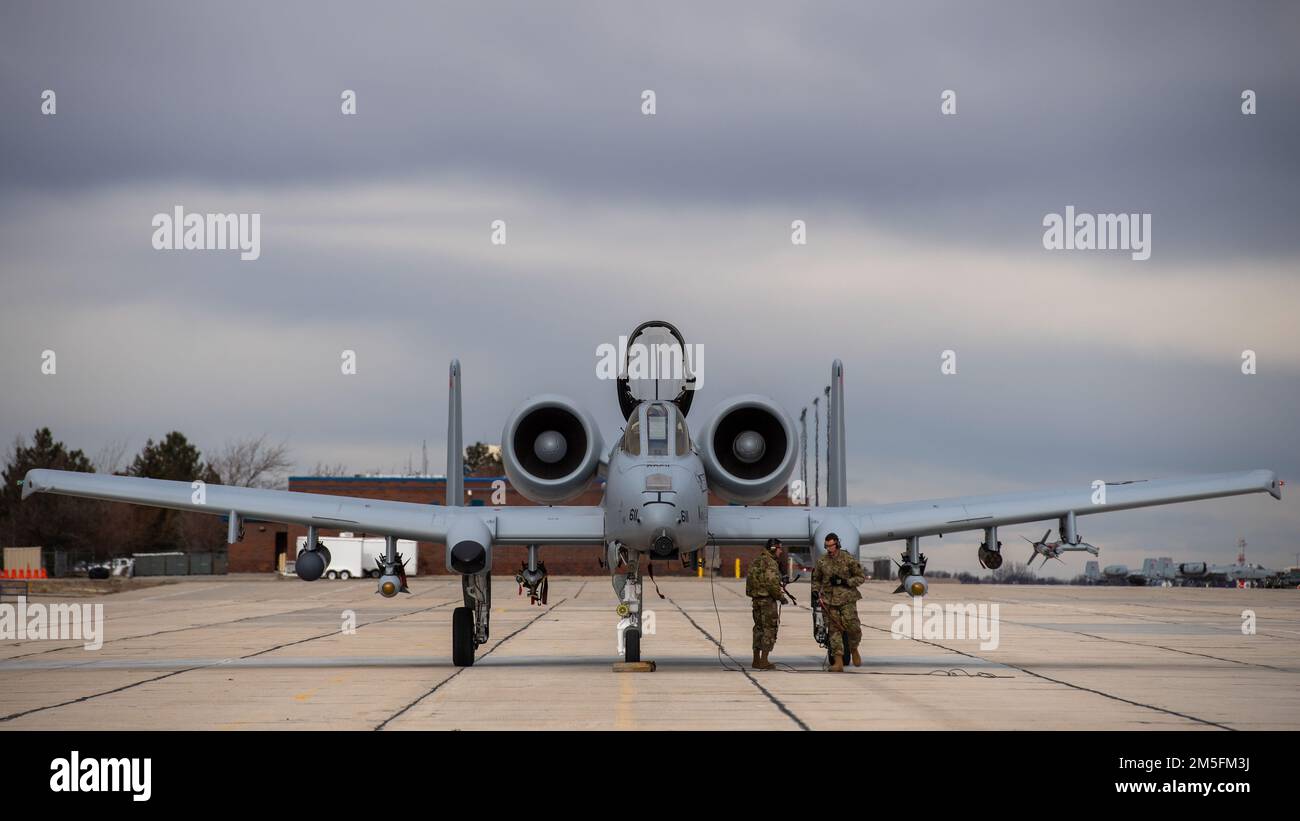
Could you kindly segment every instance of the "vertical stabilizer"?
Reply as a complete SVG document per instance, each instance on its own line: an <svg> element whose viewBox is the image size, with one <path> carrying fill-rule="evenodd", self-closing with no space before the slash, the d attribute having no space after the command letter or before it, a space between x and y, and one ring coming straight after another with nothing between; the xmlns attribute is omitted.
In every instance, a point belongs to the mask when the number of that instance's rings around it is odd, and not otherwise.
<svg viewBox="0 0 1300 821"><path fill-rule="evenodd" d="M446 486L446 506L464 506L464 469L461 412L462 408L461 393L461 374L460 363L456 358L450 362L449 381Z"/></svg>
<svg viewBox="0 0 1300 821"><path fill-rule="evenodd" d="M846 472L843 368L841 360L836 359L832 366L830 403L828 409L828 496L827 507L847 507L847 491Z"/></svg>

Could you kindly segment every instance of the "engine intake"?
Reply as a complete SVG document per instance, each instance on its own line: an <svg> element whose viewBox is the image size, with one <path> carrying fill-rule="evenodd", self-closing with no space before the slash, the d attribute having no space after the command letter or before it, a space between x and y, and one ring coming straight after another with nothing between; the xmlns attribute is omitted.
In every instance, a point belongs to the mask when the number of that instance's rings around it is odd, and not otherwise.
<svg viewBox="0 0 1300 821"><path fill-rule="evenodd" d="M703 431L698 443L710 487L729 502L745 504L766 502L784 488L795 466L798 446L794 423L785 412L770 399L755 394L730 398L717 408Z"/></svg>
<svg viewBox="0 0 1300 821"><path fill-rule="evenodd" d="M598 469L603 442L599 429L589 415L572 401L561 396L543 395L528 400L509 416L502 437L502 460L504 469L513 487L532 501L545 504L561 503L573 498L585 490Z"/></svg>

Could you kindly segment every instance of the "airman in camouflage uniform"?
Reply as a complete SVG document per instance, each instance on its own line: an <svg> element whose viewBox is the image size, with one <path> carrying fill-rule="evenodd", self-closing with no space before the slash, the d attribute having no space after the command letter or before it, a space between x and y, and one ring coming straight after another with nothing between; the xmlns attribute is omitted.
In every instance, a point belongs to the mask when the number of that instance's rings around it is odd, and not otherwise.
<svg viewBox="0 0 1300 821"><path fill-rule="evenodd" d="M858 649L862 633L855 603L862 597L858 587L866 581L865 573L857 559L841 549L837 534L829 533L825 538L826 553L818 559L812 577L812 585L826 614L830 649L833 660L830 671L843 672L846 652L851 653L853 666L860 666L861 661Z"/></svg>
<svg viewBox="0 0 1300 821"><path fill-rule="evenodd" d="M768 653L773 649L779 627L779 605L788 603L781 586L782 580L779 563L782 555L780 540L769 539L764 549L750 565L746 581L746 593L752 600L754 626L753 631L753 668L757 670L773 669L774 665L768 659Z"/></svg>

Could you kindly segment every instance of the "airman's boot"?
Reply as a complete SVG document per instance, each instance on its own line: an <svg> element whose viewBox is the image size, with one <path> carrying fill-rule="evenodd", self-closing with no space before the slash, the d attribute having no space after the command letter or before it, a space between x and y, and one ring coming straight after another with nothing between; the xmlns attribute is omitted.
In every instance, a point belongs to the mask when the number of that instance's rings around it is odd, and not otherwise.
<svg viewBox="0 0 1300 821"><path fill-rule="evenodd" d="M759 662L755 668L764 670L773 669L774 665L768 660L768 653L771 651L760 651L759 656Z"/></svg>
<svg viewBox="0 0 1300 821"><path fill-rule="evenodd" d="M861 659L858 648L854 647L851 652L851 659L854 667L861 666Z"/></svg>
<svg viewBox="0 0 1300 821"><path fill-rule="evenodd" d="M762 658L761 651L756 648L753 652L753 660L751 665L753 669L761 669Z"/></svg>
<svg viewBox="0 0 1300 821"><path fill-rule="evenodd" d="M832 672L844 672L843 657L836 654L834 662L828 670Z"/></svg>

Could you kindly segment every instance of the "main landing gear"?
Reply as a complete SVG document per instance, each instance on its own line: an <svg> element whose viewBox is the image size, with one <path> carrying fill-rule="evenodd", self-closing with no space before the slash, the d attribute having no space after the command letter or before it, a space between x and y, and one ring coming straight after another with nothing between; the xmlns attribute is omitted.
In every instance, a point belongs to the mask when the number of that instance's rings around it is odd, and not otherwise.
<svg viewBox="0 0 1300 821"><path fill-rule="evenodd" d="M462 587L464 606L454 609L452 621L452 655L454 665L460 667L473 666L476 648L487 642L489 635L489 620L491 605L491 572L462 575Z"/></svg>

